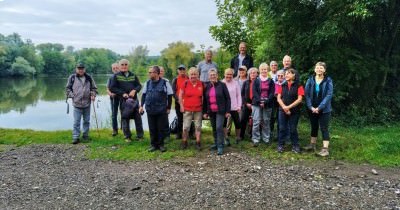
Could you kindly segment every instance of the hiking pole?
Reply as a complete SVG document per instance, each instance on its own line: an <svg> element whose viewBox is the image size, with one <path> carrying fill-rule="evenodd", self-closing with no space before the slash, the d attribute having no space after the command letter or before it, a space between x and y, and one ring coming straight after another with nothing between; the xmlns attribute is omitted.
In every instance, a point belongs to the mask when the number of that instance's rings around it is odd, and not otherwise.
<svg viewBox="0 0 400 210"><path fill-rule="evenodd" d="M65 101L67 105L67 112L65 113L69 114L69 106L68 99L67 97Z"/></svg>
<svg viewBox="0 0 400 210"><path fill-rule="evenodd" d="M95 107L94 100L93 102L92 105L93 103L93 108L95 119L96 125L98 136L99 138L100 136L99 129L97 116Z"/></svg>

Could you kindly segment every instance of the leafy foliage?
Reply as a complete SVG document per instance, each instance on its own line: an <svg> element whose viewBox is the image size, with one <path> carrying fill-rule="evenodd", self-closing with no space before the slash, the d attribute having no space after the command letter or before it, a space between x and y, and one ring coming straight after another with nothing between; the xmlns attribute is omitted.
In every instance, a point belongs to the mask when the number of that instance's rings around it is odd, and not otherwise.
<svg viewBox="0 0 400 210"><path fill-rule="evenodd" d="M395 0L359 0L355 1L345 0L302 0L298 1L284 0L265 1L261 0L246 1L242 0L215 0L218 7L218 15L221 25L210 27L210 34L232 53L236 51L235 46L242 40L247 41L252 49L255 61L259 63L272 60L279 60L286 54L291 55L294 65L300 72L304 83L313 70L314 64L319 61L324 61L328 64L327 73L334 79L335 87L334 107L338 115L345 119L359 115L355 121L368 123L400 119L400 105L391 103L389 101L397 100L398 95L400 50L400 2Z"/></svg>

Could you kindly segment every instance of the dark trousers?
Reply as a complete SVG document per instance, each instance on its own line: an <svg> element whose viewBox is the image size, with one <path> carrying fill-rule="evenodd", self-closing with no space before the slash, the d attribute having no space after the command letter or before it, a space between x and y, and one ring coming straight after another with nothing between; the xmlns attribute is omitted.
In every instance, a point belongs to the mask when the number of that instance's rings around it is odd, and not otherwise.
<svg viewBox="0 0 400 210"><path fill-rule="evenodd" d="M111 110L111 114L112 126L113 130L118 130L118 122L117 118L118 114L118 110L120 106L120 99L116 97L110 97Z"/></svg>
<svg viewBox="0 0 400 210"><path fill-rule="evenodd" d="M133 119L134 119L136 130L136 134L137 138L143 138L144 134L143 128L141 115L139 113L137 109L134 113ZM130 119L121 119L122 124L122 128L125 138L130 138L132 134L131 135L130 124ZM121 111L121 116L122 114L122 109Z"/></svg>
<svg viewBox="0 0 400 210"><path fill-rule="evenodd" d="M330 138L329 133L328 127L329 127L330 116L331 112L327 113L314 114L310 111L309 110L309 115L311 127L311 137L317 137L318 135L318 128L320 127L322 135L324 141L329 141Z"/></svg>
<svg viewBox="0 0 400 210"><path fill-rule="evenodd" d="M175 101L175 108L177 119L178 126L177 129L177 136L182 136L183 124L183 113L180 112L180 105L179 103Z"/></svg>
<svg viewBox="0 0 400 210"><path fill-rule="evenodd" d="M153 147L158 148L161 146L164 146L164 140L168 133L168 128L167 130L165 124L168 123L168 116L167 112L162 114L147 114L149 128L151 144Z"/></svg>
<svg viewBox="0 0 400 210"><path fill-rule="evenodd" d="M285 139L288 135L289 133L293 146L299 146L298 132L297 129L300 113L292 113L289 115L285 114L282 110L279 110L279 118L278 116L279 122L279 137L278 144L280 145L284 145L285 141Z"/></svg>
<svg viewBox="0 0 400 210"><path fill-rule="evenodd" d="M243 106L241 111L240 122L241 126L240 137L242 139L244 139L245 134L247 126L249 119L250 115L251 117L251 113L252 111L247 106Z"/></svg>
<svg viewBox="0 0 400 210"><path fill-rule="evenodd" d="M277 137L279 134L279 130L278 115L279 105L275 96L273 99L273 103L271 116L270 125L271 137L274 136L275 136L274 133L275 123L277 124L277 128L276 135Z"/></svg>
<svg viewBox="0 0 400 210"><path fill-rule="evenodd" d="M225 118L224 114L219 114L215 112L212 112L208 115L210 116L210 120L213 132L214 141L215 145L219 148L223 148L224 146L224 133L223 126L225 119Z"/></svg>

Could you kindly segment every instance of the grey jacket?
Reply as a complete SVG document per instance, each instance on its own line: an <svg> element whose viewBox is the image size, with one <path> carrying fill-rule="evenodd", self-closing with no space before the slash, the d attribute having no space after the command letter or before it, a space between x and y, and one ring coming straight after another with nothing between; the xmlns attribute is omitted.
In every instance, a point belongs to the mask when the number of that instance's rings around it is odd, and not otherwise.
<svg viewBox="0 0 400 210"><path fill-rule="evenodd" d="M84 75L85 79L84 83L78 78L77 74L72 74L68 79L68 81L66 87L66 94L67 98L72 98L73 104L74 107L81 108L85 108L91 105L91 96L96 96L97 91L97 87L95 83L95 82L91 76L85 73Z"/></svg>

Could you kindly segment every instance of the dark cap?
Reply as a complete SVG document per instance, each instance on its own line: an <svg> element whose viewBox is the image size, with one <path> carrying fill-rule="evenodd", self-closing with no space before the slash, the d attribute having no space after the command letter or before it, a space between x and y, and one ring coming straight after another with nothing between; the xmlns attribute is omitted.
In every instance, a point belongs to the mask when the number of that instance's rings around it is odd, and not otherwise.
<svg viewBox="0 0 400 210"><path fill-rule="evenodd" d="M85 68L84 64L81 62L77 64L76 68Z"/></svg>
<svg viewBox="0 0 400 210"><path fill-rule="evenodd" d="M185 65L182 64L178 66L178 69L186 69Z"/></svg>

